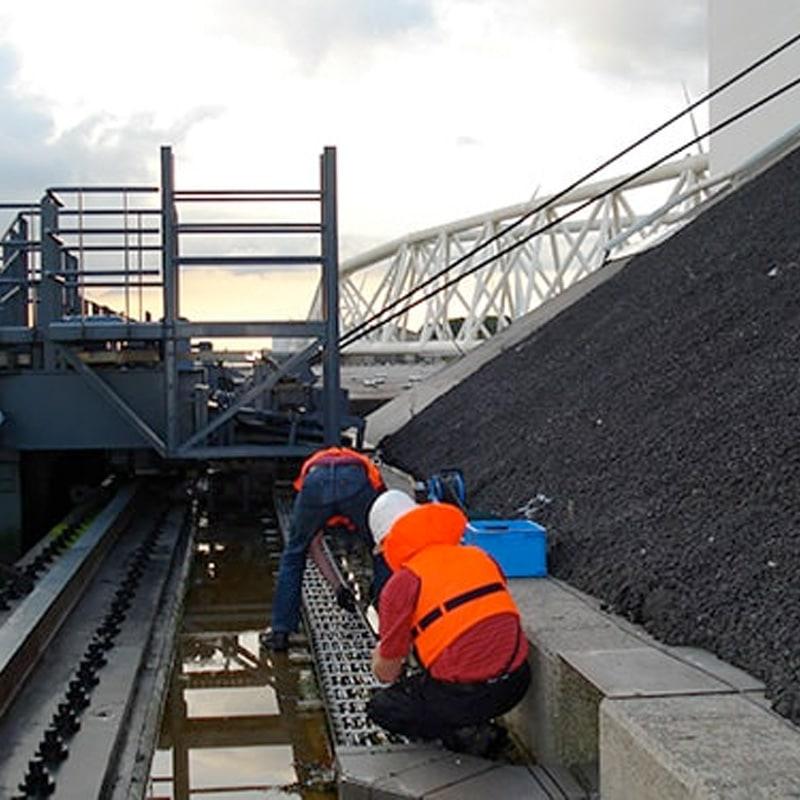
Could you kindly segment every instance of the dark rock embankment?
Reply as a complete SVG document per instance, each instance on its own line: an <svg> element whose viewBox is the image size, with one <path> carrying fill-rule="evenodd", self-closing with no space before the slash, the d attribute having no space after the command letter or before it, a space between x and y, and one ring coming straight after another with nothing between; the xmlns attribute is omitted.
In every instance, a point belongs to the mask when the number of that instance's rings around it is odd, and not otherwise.
<svg viewBox="0 0 800 800"><path fill-rule="evenodd" d="M640 623L663 642L702 646L765 681L776 709L800 724L800 254L800 151L795 152L711 209L660 246L632 260L621 273L587 295L517 347L495 359L382 442L385 459L418 476L458 465L466 474L470 505L506 516L530 516L549 528L552 570L554 575L604 600L610 609Z"/></svg>

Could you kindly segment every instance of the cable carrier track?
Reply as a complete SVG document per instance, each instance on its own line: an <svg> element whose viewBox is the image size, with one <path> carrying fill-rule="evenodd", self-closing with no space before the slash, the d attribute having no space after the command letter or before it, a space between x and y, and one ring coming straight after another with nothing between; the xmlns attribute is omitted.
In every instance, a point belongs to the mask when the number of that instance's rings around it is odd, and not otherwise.
<svg viewBox="0 0 800 800"><path fill-rule="evenodd" d="M323 697L333 745L337 749L368 750L401 748L408 745L408 739L389 733L368 720L365 708L373 690L381 685L372 673L371 654L377 638L363 613L359 610L354 614L339 609L332 589L315 564L309 559L305 567L302 591L304 618L314 656L314 667ZM284 540L288 537L291 514L291 490L287 487L276 487L275 506L278 523ZM340 566L328 547L327 555L335 568Z"/></svg>

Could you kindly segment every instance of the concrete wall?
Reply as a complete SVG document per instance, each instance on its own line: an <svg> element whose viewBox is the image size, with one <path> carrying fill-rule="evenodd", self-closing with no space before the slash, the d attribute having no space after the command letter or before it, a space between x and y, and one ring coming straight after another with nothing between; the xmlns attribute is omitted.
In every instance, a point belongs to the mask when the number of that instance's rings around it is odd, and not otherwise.
<svg viewBox="0 0 800 800"><path fill-rule="evenodd" d="M794 0L709 0L709 88L712 89L800 31L800 3ZM710 151L712 176L722 175L737 167L791 129L800 124L800 87L797 87L713 136ZM800 75L800 42L711 100L710 121L713 126L791 80Z"/></svg>

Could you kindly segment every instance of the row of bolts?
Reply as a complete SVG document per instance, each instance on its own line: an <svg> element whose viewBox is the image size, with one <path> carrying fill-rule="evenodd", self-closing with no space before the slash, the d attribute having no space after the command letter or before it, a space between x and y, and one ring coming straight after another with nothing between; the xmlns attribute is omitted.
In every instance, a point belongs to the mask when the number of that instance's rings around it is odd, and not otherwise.
<svg viewBox="0 0 800 800"><path fill-rule="evenodd" d="M167 510L161 513L152 531L134 553L125 578L117 590L108 612L96 629L73 678L69 683L64 702L59 703L50 723L39 745L35 758L29 761L27 774L17 788L23 793L12 800L39 800L52 794L55 790L55 782L50 774L69 756L66 741L77 733L81 725L78 717L90 704L89 695L99 682L96 672L107 663L106 653L114 647L114 641L119 633L157 539L162 532L162 526Z"/></svg>

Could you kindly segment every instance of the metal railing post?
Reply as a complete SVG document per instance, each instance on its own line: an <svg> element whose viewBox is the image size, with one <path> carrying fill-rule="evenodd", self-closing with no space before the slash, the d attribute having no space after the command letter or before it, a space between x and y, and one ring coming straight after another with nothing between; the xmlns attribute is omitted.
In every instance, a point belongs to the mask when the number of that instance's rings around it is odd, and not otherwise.
<svg viewBox="0 0 800 800"><path fill-rule="evenodd" d="M29 273L29 253L27 241L29 237L29 222L20 214L2 244L3 271L4 277L20 282L9 290L7 300L0 300L0 325L18 326L27 327L28 323Z"/></svg>
<svg viewBox="0 0 800 800"><path fill-rule="evenodd" d="M49 324L57 320L61 314L61 288L58 282L62 263L62 250L57 236L59 203L53 195L48 192L42 197L40 214L41 238L41 278L37 294L35 319L38 332L43 342L43 368L49 370L55 369L55 348L49 337Z"/></svg>
<svg viewBox="0 0 800 800"><path fill-rule="evenodd" d="M178 373L176 335L176 323L179 313L179 292L177 222L177 217L174 200L174 163L171 148L167 146L161 146L161 205L163 292L163 339L165 416L167 456L174 454L178 446Z"/></svg>
<svg viewBox="0 0 800 800"><path fill-rule="evenodd" d="M340 398L339 327L338 248L337 213L336 152L335 147L325 147L321 159L321 217L322 229L321 244L322 266L322 310L326 329L323 356L323 420L324 442L327 446L340 444L341 418Z"/></svg>

